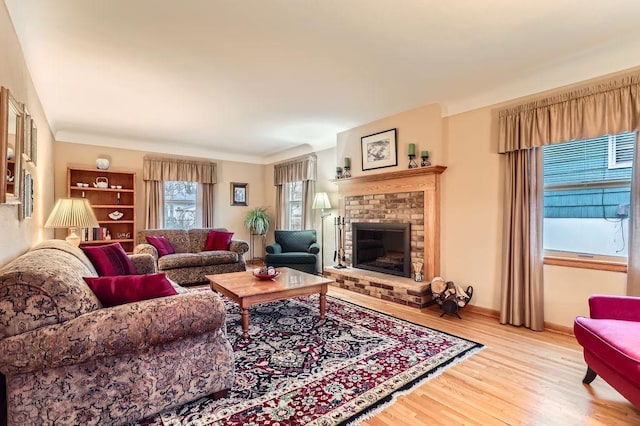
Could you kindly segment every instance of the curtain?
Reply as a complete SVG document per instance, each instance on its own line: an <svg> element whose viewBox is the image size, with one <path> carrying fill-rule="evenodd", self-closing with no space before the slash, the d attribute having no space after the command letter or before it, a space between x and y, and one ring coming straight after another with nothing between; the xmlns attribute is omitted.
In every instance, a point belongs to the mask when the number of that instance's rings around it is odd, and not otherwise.
<svg viewBox="0 0 640 426"><path fill-rule="evenodd" d="M312 226L312 216L311 211L315 188L315 181L317 178L317 169L316 162L317 158L315 154L310 155L282 163L274 165L274 184L276 187L276 229L282 229L286 222L286 205L287 201L285 184L295 182L302 181L303 188L302 201L302 213L303 227L307 229Z"/></svg>
<svg viewBox="0 0 640 426"><path fill-rule="evenodd" d="M287 193L285 184L276 185L276 208L275 219L276 217L275 229L283 229L286 223L286 203L287 199L286 195Z"/></svg>
<svg viewBox="0 0 640 426"><path fill-rule="evenodd" d="M545 145L627 131L637 130L640 119L640 74L635 74L510 108L499 113L499 152L506 155L505 194L505 214L503 226L503 252L501 310L501 322L517 325L523 324L534 329L542 326L543 308L543 279L539 269L542 263L542 247L537 241L542 235L542 228L537 218L541 220L542 180L538 175L540 166L538 148ZM629 247L629 267L632 272L628 274L627 293L638 291L638 266L640 262L639 244L634 237ZM634 168L634 178L632 184L632 214L640 209L635 201L639 190L636 161ZM629 233L637 234L638 226L632 216ZM526 152L519 155L513 153Z"/></svg>
<svg viewBox="0 0 640 426"><path fill-rule="evenodd" d="M215 184L209 183L204 183L200 185L202 192L202 227L206 228L210 228L214 227L214 217L215 195Z"/></svg>
<svg viewBox="0 0 640 426"><path fill-rule="evenodd" d="M510 152L505 155L506 178L503 211L503 221L504 225L503 242L500 323L522 326L541 332L544 328L542 237L543 174L542 169L542 148Z"/></svg>
<svg viewBox="0 0 640 426"><path fill-rule="evenodd" d="M499 116L500 135L498 152L502 153L568 141L574 139L581 139L597 137L606 134L614 134L638 129L640 118L640 74L614 81L540 100L502 111Z"/></svg>
<svg viewBox="0 0 640 426"><path fill-rule="evenodd" d="M217 181L217 163L188 160L181 160L166 158L145 157L143 164L143 179L145 183L145 202L146 216L145 225L147 229L160 228L163 224L163 181L186 181L199 183L202 188L203 201L201 222L203 227L212 227L215 203L214 186Z"/></svg>
<svg viewBox="0 0 640 426"><path fill-rule="evenodd" d="M314 219L312 207L313 205L313 200L315 196L315 180L307 180L303 181L302 190L302 197L303 201L302 210L302 219L303 229L313 229L314 223L313 219Z"/></svg>
<svg viewBox="0 0 640 426"><path fill-rule="evenodd" d="M145 194L145 229L154 229L161 228L164 222L163 213L164 196L163 189L163 185L161 181L145 180L144 182Z"/></svg>
<svg viewBox="0 0 640 426"><path fill-rule="evenodd" d="M636 147L634 155L634 164L631 189L630 211L629 218L629 244L627 274L627 295L634 296L640 296L640 151L636 143ZM639 135L636 132L636 141Z"/></svg>

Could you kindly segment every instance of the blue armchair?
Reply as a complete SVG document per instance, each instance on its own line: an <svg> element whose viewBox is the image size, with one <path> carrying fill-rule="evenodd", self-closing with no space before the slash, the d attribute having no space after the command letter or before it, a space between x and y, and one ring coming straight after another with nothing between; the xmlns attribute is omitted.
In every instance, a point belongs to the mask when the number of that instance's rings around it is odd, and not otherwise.
<svg viewBox="0 0 640 426"><path fill-rule="evenodd" d="M317 242L316 230L274 230L275 242L266 246L266 253L265 260L266 266L281 267L287 267L314 274L317 274L317 255L321 249Z"/></svg>

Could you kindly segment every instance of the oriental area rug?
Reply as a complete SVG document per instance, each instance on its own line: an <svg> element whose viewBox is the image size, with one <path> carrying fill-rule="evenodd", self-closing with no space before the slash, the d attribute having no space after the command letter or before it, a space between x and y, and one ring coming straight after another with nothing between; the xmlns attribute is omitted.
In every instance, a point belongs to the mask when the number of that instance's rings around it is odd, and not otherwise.
<svg viewBox="0 0 640 426"><path fill-rule="evenodd" d="M159 426L244 425L324 425L357 424L392 402L399 395L481 349L483 345L327 296L327 319L319 325L319 295L256 305L250 309L250 339L241 339L240 308L226 298L228 335L235 352L235 383L228 397L215 401L204 398L146 420L141 424Z"/></svg>

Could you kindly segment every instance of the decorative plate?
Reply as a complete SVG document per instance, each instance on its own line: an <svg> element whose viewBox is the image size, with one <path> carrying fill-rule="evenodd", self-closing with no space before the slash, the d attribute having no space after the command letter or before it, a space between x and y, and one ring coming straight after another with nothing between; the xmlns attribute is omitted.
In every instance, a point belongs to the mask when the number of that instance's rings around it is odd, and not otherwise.
<svg viewBox="0 0 640 426"><path fill-rule="evenodd" d="M115 211L107 215L113 220L117 220L121 219L124 215L125 214L119 211Z"/></svg>

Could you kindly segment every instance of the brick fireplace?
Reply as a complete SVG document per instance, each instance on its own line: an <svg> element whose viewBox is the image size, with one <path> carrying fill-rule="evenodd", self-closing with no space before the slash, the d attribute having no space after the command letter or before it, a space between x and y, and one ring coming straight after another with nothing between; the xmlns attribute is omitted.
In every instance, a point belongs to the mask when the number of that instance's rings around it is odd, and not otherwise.
<svg viewBox="0 0 640 426"><path fill-rule="evenodd" d="M357 222L384 223L409 223L411 236L411 262L423 262L424 281L420 283L412 279L382 273L362 270L350 267L345 269L324 268L324 274L333 278L338 286L383 299L417 307L425 306L430 300L427 290L427 283L440 273L440 199L439 194L440 176L447 167L441 166L433 166L379 174L367 175L333 181L338 185L340 197L344 200L340 213L345 219L345 234L344 245L347 262L350 266L353 252L352 241L352 223Z"/></svg>

